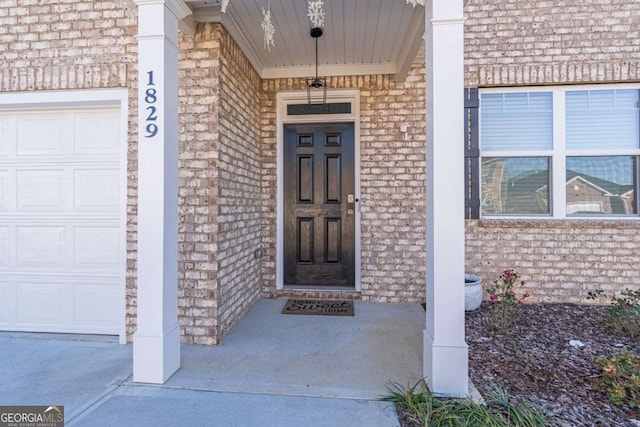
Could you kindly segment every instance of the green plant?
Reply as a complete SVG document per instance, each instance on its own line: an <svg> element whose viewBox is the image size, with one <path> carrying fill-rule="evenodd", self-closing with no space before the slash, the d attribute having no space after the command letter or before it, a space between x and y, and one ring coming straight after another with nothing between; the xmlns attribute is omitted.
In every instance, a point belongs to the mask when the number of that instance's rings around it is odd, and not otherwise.
<svg viewBox="0 0 640 427"><path fill-rule="evenodd" d="M433 411L433 396L428 391L423 381L412 386L403 387L396 383L390 383L387 387L388 394L382 397L381 400L391 402L395 404L398 411L406 411L417 421L424 427L427 423Z"/></svg>
<svg viewBox="0 0 640 427"><path fill-rule="evenodd" d="M607 325L612 332L634 339L640 336L640 289L635 290L627 288L609 297L603 290L597 290L587 293L587 299L592 300L596 300L602 297L609 298L612 304L607 311Z"/></svg>
<svg viewBox="0 0 640 427"><path fill-rule="evenodd" d="M523 427L556 426L557 422L548 417L542 410L525 401L514 402L507 392L498 388L490 391L489 398L486 406L463 399L437 398L430 392L422 380L414 386L403 387L394 382L387 386L388 393L381 400L395 403L398 410L408 412L411 418L418 422L421 426L436 427L444 426L451 427L507 427L512 426Z"/></svg>
<svg viewBox="0 0 640 427"><path fill-rule="evenodd" d="M560 424L548 416L545 412L544 408L537 407L526 401L512 398L505 389L495 387L487 390L488 396L487 403L488 407L501 415L505 421L505 425L514 426L530 427L541 426L556 426Z"/></svg>
<svg viewBox="0 0 640 427"><path fill-rule="evenodd" d="M602 371L599 379L596 385L597 389L608 394L610 399L614 404L619 405L628 404L630 408L640 408L640 358L629 351L625 348L617 355L609 359L605 358L601 358L597 359L596 364Z"/></svg>
<svg viewBox="0 0 640 427"><path fill-rule="evenodd" d="M525 282L521 280L519 275L514 269L505 269L498 279L494 281L492 286L487 289L491 305L487 321L490 327L495 331L499 333L504 333L510 331L515 325L518 316L520 305L524 304L525 299L530 295L526 292L522 293L519 299L514 289L519 286L524 286Z"/></svg>

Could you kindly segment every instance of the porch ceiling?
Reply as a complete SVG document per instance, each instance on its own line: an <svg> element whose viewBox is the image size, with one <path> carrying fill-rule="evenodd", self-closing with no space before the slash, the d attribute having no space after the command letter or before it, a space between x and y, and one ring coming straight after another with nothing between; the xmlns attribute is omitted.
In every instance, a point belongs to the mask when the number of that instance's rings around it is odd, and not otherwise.
<svg viewBox="0 0 640 427"><path fill-rule="evenodd" d="M320 76L378 74L395 74L398 82L404 79L421 46L424 32L424 10L422 6L413 7L402 0L324 0L323 9L325 13L324 35L319 39ZM276 30L274 38L275 46L269 51L263 47L262 15L261 10L267 7L267 0L231 0L226 13L220 13L220 0L184 0L193 10L190 22L221 22L234 38L262 78L311 77L315 74L315 52L314 39L310 37L311 24L307 15L307 0L271 0L272 21Z"/></svg>

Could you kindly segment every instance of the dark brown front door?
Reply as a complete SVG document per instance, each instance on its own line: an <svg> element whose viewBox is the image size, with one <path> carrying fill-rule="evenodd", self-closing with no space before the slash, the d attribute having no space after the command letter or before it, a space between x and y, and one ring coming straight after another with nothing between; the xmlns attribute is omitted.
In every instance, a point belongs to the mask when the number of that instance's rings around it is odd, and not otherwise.
<svg viewBox="0 0 640 427"><path fill-rule="evenodd" d="M285 125L284 164L285 221L284 234L284 285L355 287L355 233L354 124L303 124L305 125Z"/></svg>

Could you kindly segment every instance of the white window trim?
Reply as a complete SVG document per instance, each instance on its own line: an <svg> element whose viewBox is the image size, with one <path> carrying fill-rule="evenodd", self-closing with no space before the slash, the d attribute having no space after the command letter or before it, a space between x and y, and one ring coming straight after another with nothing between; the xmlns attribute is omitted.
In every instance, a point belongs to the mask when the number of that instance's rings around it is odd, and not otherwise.
<svg viewBox="0 0 640 427"><path fill-rule="evenodd" d="M556 188L564 188L566 184L566 158L584 156L640 156L640 147L633 149L603 150L566 150L566 143L565 96L560 96L569 91L590 90L635 89L640 91L640 84L634 83L612 84L568 85L528 87L529 86L513 87L480 88L479 93L480 98L483 94L508 93L552 92L553 110L552 116L553 124L553 148L549 150L521 151L483 151L481 138L479 142L480 150L480 180L482 176L482 157L550 157L551 187L549 203L550 207L550 214L533 214L529 215L511 214L494 214L484 215L480 207L480 217L488 219L539 219L543 218L580 220L585 219L629 220L634 219L640 220L640 208L638 213L630 215L586 215L574 216L566 214L566 191L555 191ZM482 123L480 119L479 124L479 139L481 134ZM636 193L636 206L640 205ZM636 169L640 169L640 165L636 165ZM636 188L637 193L640 188Z"/></svg>

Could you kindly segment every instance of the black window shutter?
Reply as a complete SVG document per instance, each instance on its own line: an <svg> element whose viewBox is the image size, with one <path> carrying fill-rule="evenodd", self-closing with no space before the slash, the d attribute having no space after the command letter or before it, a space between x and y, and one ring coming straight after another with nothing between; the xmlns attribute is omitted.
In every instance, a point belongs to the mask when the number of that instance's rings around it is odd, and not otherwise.
<svg viewBox="0 0 640 427"><path fill-rule="evenodd" d="M465 218L470 219L476 219L480 217L480 201L479 150L479 140L478 111L479 105L478 88L465 88L464 93L465 123Z"/></svg>

